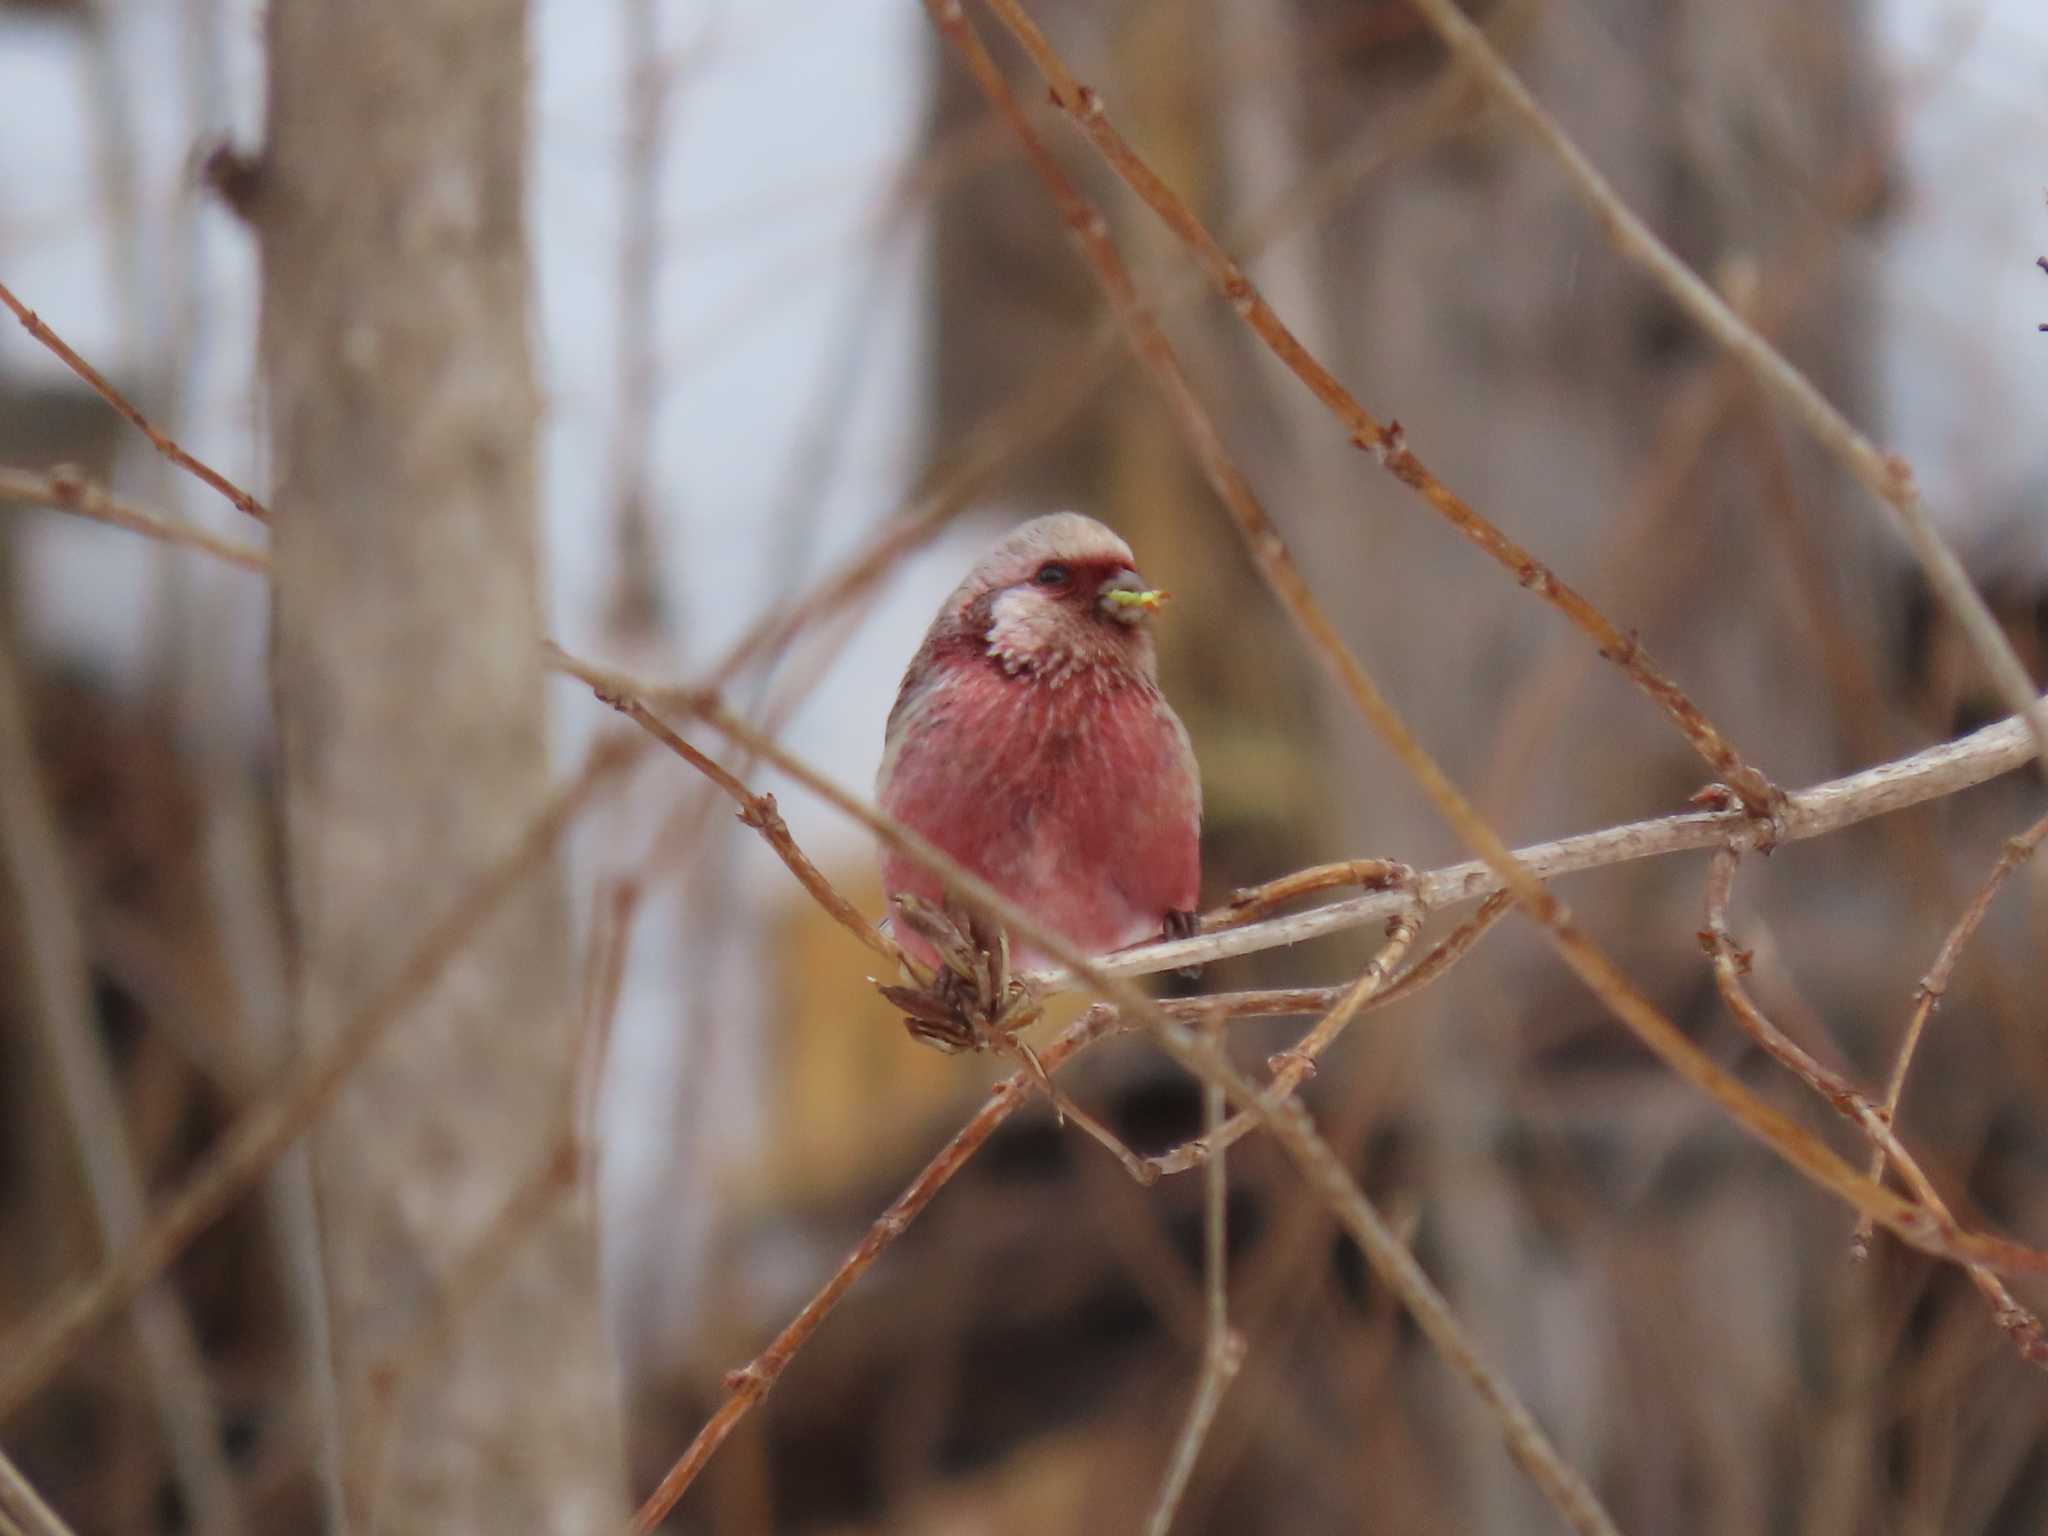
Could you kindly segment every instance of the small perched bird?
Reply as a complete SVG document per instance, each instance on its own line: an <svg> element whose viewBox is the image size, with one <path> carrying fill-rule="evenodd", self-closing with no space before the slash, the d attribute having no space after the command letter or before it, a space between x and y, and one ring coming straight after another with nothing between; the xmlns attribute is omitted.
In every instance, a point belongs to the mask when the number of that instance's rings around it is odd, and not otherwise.
<svg viewBox="0 0 2048 1536"><path fill-rule="evenodd" d="M888 724L877 794L881 807L1091 955L1147 939L1191 933L1199 881L1200 784L1186 729L1160 693L1150 618L1166 596L1139 579L1129 545L1092 518L1067 511L1021 524L980 560L946 600L905 673ZM941 882L908 858L891 851L882 862L885 895L941 900ZM937 959L931 942L899 921L897 939L912 957L928 965ZM1048 963L1029 944L1013 947L1010 963L1023 970Z"/></svg>

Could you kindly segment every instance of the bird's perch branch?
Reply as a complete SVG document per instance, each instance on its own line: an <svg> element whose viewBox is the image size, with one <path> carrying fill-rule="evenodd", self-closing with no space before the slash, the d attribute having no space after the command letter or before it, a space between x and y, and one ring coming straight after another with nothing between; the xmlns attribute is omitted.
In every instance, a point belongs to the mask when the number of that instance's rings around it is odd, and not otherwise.
<svg viewBox="0 0 2048 1536"><path fill-rule="evenodd" d="M2011 718L1953 741L1787 795L1775 821L1779 843L1818 838L1871 819L1960 792L2024 766L2036 755L2026 724ZM1418 873L1411 888L1367 894L1261 922L1128 950L1102 960L1103 968L1119 975L1140 975L1267 950L1388 920L1414 899L1433 912L1507 889L1505 880L1482 859ZM1648 858L1720 847L1749 821L1741 809L1687 813L1595 831L1521 848L1513 856L1534 878L1545 880ZM1033 984L1049 992L1072 984L1062 973L1048 972L1032 977Z"/></svg>

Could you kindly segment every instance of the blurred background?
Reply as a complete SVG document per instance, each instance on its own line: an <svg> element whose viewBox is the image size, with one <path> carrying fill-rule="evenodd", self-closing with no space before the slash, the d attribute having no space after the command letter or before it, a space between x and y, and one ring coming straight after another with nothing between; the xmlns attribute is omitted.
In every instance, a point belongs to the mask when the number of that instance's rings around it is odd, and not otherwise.
<svg viewBox="0 0 2048 1536"><path fill-rule="evenodd" d="M1164 674L1204 769L1206 902L1312 862L1375 855L1430 867L1462 852L1304 653L1116 331L1015 142L909 0L535 0L528 37L471 55L460 0L419 0L443 31L422 68L504 70L530 302L496 311L531 363L530 585L563 644L658 677L691 678L980 454L969 505L846 613L733 682L731 700L857 790L870 783L895 682L941 597L1007 522L1070 505L1112 522L1176 601L1161 630ZM979 1099L993 1065L921 1050L863 981L873 965L680 764L659 756L582 816L537 923L554 1054L506 1099L517 1030L484 1028L345 1093L335 1122L199 1238L155 1290L0 1424L0 1444L77 1532L477 1530L403 1490L467 1464L543 1468L566 1444L544 1412L564 1369L464 1321L516 1295L526 1331L582 1340L591 1400L623 1402L582 1469L622 1456L643 1496L752 1357ZM1397 0L1039 0L1032 11L1142 153L1224 239L1311 348L1450 485L1641 639L1749 758L1791 788L1915 750L2003 714L1877 506L1611 249L1561 178ZM1442 985L1355 1028L1309 1091L1319 1123L1627 1531L2033 1533L2048 1527L2048 1379L2019 1360L1964 1277L1883 1242L1852 1264L1849 1220L1661 1068L1512 921ZM301 644L256 575L55 512L1 505L0 1347L189 1175L325 1026L305 844ZM2048 336L2048 15L2029 0L1485 0L1473 13L1635 209L1877 439L1900 451L2038 680L2048 659L2048 470L2037 419ZM1012 1122L846 1300L671 1517L672 1530L989 1533L1139 1530L1193 1387L1201 1348L1198 1180L1146 1190L1035 1104ZM266 109L281 16L237 0L0 3L0 279L201 459L285 506L322 376L381 365L318 347L280 384L296 248L201 175L219 145L247 153L356 57L345 40ZM1353 449L1055 114L1037 77L969 4L1060 155L1089 189L1315 589L1433 753L1517 844L1677 810L1706 775L1684 742L1589 648ZM1174 1529L1201 1533L1556 1529L1492 1427L1266 1144L1231 1156L1231 1314L1249 1344ZM2042 811L2040 780L2022 775L1747 864L1734 911L1764 1006L1823 1060L1881 1084L1922 973L2004 842ZM1931 1029L1900 1123L1963 1217L2048 1244L2048 867L2031 866L1995 906ZM1860 1159L1855 1139L1729 1027L1697 946L1704 861L1684 856L1572 879L1562 893L1635 978L1716 1057ZM0 467L76 466L126 499L251 543L265 533L179 472L11 321L0 327ZM549 1125L585 961L624 922L631 937L584 1167L551 1180ZM1200 1094L1136 1040L1090 1054L1069 1089L1144 1152L1199 1129ZM881 907L867 840L800 790L745 768L864 911ZM292 555L280 524L279 581L331 586L388 645L412 618L338 543ZM1342 981L1372 953L1359 934L1209 967L1203 989ZM550 681L538 765L569 773L612 718L583 688ZM440 901L375 837L346 855L414 933ZM441 743L425 761L452 817L500 755ZM335 1246L389 1206L405 1258L353 1276ZM601 1495L530 1510L515 1529L613 1529ZM477 1395L395 1388L362 1362L381 1351L420 1378L461 1377ZM1249 1069L1298 1026L1244 1025L1232 1046ZM383 975L402 955L365 941L350 965ZM489 584L444 561L427 589Z"/></svg>

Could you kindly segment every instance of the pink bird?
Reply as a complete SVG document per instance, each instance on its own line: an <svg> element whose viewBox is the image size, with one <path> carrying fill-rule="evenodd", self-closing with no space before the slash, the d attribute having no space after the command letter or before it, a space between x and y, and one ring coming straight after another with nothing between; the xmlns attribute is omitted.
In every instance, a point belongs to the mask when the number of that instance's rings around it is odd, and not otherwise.
<svg viewBox="0 0 2048 1536"><path fill-rule="evenodd" d="M1100 522L1071 512L1039 517L1018 527L980 560L942 606L903 678L888 724L877 792L881 807L1090 954L1192 931L1199 881L1200 784L1187 732L1158 689L1155 645L1146 620L1165 597L1138 578L1129 546ZM891 851L883 860L884 893L942 900L941 882L909 859ZM897 939L915 959L935 965L933 945L897 921ZM1012 948L1015 969L1041 967L1048 959L1028 945Z"/></svg>

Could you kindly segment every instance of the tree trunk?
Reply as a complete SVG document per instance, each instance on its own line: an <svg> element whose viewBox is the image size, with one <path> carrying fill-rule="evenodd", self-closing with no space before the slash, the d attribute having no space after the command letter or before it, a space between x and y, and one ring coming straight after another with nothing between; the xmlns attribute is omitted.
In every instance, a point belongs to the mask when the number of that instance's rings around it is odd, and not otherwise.
<svg viewBox="0 0 2048 1536"><path fill-rule="evenodd" d="M276 601L273 684L281 745L298 1022L308 1048L330 1037L481 870L517 838L547 789L533 449L537 404L527 337L529 274L524 225L528 20L520 0L382 0L343 7L280 6L269 16L270 144L255 213L263 247L262 355L274 428ZM582 1201L564 1198L482 1295L466 1297L431 1361L408 1346L464 1252L546 1153L571 1065L572 961L560 873L540 869L350 1085L313 1137L352 1525L390 1531L590 1531L621 1517L624 1486L615 1375L601 1324L592 1218Z"/></svg>

